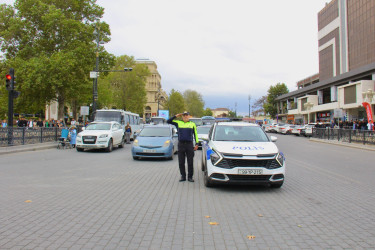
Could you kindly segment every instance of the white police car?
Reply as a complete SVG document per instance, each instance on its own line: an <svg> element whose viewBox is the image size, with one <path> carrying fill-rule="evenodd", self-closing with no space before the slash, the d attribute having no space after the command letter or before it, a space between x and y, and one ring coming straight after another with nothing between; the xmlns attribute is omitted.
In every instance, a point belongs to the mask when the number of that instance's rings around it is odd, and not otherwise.
<svg viewBox="0 0 375 250"><path fill-rule="evenodd" d="M279 188L283 185L285 172L285 158L282 152L279 152L278 148L273 142L277 140L275 136L268 137L261 127L255 124L240 122L220 122L213 125L208 136L208 140L203 143L202 150L202 170L204 173L204 184L208 187L212 186L216 183L259 184L268 184L272 187Z"/></svg>

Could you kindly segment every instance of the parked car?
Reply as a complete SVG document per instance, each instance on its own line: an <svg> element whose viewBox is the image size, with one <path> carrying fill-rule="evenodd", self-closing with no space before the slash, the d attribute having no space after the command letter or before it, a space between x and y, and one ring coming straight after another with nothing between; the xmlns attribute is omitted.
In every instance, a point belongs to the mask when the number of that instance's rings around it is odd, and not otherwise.
<svg viewBox="0 0 375 250"><path fill-rule="evenodd" d="M295 125L285 124L284 126L280 126L279 129L279 133L284 134L291 134L292 129L296 126Z"/></svg>
<svg viewBox="0 0 375 250"><path fill-rule="evenodd" d="M305 128L305 126L303 125L297 125L292 129L291 134L298 136L302 135L301 134L301 130Z"/></svg>
<svg viewBox="0 0 375 250"><path fill-rule="evenodd" d="M166 124L156 124L158 125L144 126L144 127L137 136L133 143L132 148L132 153L133 159L148 158L165 158L173 160L174 156L178 149L178 143L177 132L176 128L172 125Z"/></svg>
<svg viewBox="0 0 375 250"><path fill-rule="evenodd" d="M305 125L305 126L302 130L301 128L300 134L305 136L306 137L310 137L312 136L313 128L315 128L316 123L312 123Z"/></svg>
<svg viewBox="0 0 375 250"><path fill-rule="evenodd" d="M274 136L268 137L261 127L255 124L239 122L222 122L214 124L208 136L208 140L203 143L202 150L202 170L204 173L204 182L205 186L209 187L219 183L224 184L267 184L272 187L279 188L283 185L285 172L285 158L282 152L280 152L274 142L278 139Z"/></svg>
<svg viewBox="0 0 375 250"><path fill-rule="evenodd" d="M276 128L278 124L277 123L273 123L271 124L267 127L265 129L266 132L276 132Z"/></svg>
<svg viewBox="0 0 375 250"><path fill-rule="evenodd" d="M211 125L204 125L202 126L198 126L197 128L197 132L199 141L198 145L200 149L202 146L202 142L205 140L207 140L210 129L213 126Z"/></svg>
<svg viewBox="0 0 375 250"><path fill-rule="evenodd" d="M93 122L87 125L86 128L81 128L84 130L79 133L76 138L76 151L84 151L84 149L106 149L107 152L111 152L114 146L117 146L121 148L124 147L124 131L120 123L113 121L109 122Z"/></svg>
<svg viewBox="0 0 375 250"><path fill-rule="evenodd" d="M279 123L275 125L274 130L276 133L281 133L281 132L280 128L286 125L283 123Z"/></svg>

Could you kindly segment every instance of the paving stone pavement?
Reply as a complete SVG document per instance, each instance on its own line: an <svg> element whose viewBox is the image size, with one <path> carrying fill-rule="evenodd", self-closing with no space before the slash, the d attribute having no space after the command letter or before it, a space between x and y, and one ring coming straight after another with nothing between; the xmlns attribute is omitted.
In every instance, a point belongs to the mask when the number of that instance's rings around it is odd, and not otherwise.
<svg viewBox="0 0 375 250"><path fill-rule="evenodd" d="M375 222L373 214L375 185L371 182L358 180L336 174L329 175L315 166L295 157L288 158L287 181L281 189L272 189L263 187L221 186L214 188L205 188L200 170L200 151L195 154L195 182L178 183L177 156L173 161L155 160L132 161L129 146L109 153L99 152L89 152L79 153L74 150L47 150L0 155L0 249L229 249L375 249ZM209 222L218 222L211 226Z"/></svg>

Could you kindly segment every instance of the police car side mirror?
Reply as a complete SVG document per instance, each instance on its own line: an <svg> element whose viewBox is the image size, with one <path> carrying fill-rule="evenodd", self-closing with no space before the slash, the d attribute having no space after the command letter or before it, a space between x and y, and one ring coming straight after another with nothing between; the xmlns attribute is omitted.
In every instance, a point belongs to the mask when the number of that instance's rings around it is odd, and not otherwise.
<svg viewBox="0 0 375 250"><path fill-rule="evenodd" d="M277 137L273 136L270 136L270 138L272 142L276 142L277 141Z"/></svg>

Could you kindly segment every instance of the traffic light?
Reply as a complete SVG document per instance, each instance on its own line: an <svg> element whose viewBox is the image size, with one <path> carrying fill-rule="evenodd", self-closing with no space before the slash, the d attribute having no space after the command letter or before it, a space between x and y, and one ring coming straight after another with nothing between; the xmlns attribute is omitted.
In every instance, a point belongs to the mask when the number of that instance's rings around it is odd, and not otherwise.
<svg viewBox="0 0 375 250"><path fill-rule="evenodd" d="M6 86L7 90L11 90L11 86L12 76L9 74L7 74L6 77Z"/></svg>
<svg viewBox="0 0 375 250"><path fill-rule="evenodd" d="M14 90L14 87L16 83L15 78L16 78L14 74L14 70L12 67L9 71L9 74L6 75L6 86L7 90Z"/></svg>

